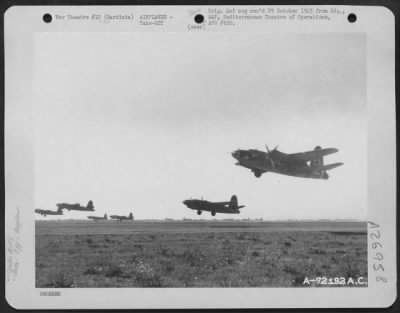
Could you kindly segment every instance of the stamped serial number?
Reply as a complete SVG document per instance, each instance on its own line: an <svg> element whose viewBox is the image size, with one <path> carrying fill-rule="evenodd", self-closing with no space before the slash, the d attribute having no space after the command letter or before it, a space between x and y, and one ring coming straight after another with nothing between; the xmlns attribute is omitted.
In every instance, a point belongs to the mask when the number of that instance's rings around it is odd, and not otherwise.
<svg viewBox="0 0 400 313"><path fill-rule="evenodd" d="M368 284L367 280L362 276L354 278L350 277L327 277L321 276L323 277L318 277L311 279L310 279L306 276L303 282L303 285L317 285L336 286L341 286L358 285L360 286Z"/></svg>
<svg viewBox="0 0 400 313"><path fill-rule="evenodd" d="M59 291L40 291L40 296L61 296L61 292Z"/></svg>
<svg viewBox="0 0 400 313"><path fill-rule="evenodd" d="M384 262L383 245L381 241L381 236L382 234L380 229L380 225L370 221L368 222L369 228L369 235L370 239L369 244L370 242L371 247L374 251L372 254L372 263L373 269L376 275L375 279L378 282L387 283L387 278L384 274L385 271Z"/></svg>

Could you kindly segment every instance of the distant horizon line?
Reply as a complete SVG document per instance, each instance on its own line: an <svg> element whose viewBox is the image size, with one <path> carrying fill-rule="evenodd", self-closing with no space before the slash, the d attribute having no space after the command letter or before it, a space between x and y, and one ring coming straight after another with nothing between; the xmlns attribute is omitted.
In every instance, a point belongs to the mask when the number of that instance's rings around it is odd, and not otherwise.
<svg viewBox="0 0 400 313"><path fill-rule="evenodd" d="M233 221L253 221L276 222L286 222L309 221L321 222L328 221L340 221L345 222L343 221L354 222L366 222L368 221L363 219L347 218L336 218L330 219L326 218L320 219L275 219L253 218L249 218L237 219L233 218L215 219L205 219L183 218L179 219L169 218L146 218L142 219L135 219L132 221L222 221L226 220ZM35 221L56 221L54 220L61 221L86 221L90 219L86 218L80 218L58 219L54 219L48 220L50 219L41 218L43 219L35 219ZM107 219L110 220L112 219Z"/></svg>

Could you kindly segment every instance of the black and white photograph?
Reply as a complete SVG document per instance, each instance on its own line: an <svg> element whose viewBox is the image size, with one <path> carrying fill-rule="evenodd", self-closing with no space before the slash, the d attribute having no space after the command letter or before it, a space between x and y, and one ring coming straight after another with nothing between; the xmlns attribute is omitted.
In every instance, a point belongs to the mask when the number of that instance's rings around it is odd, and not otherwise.
<svg viewBox="0 0 400 313"><path fill-rule="evenodd" d="M203 34L165 34L161 37L144 34L69 34L39 34L36 43L41 49L35 62L38 66L34 88L36 255L36 287L272 287L315 286L317 277L353 280L352 286L367 286L366 195L366 115L365 34L293 34L287 35L207 34L207 45Z"/></svg>
<svg viewBox="0 0 400 313"><path fill-rule="evenodd" d="M319 31L318 26L325 18L339 20L337 11L311 8L275 9L243 7L189 9L175 18L173 8L162 10L121 9L119 14L105 14L107 10L65 10L49 9L41 22L41 30L32 34L30 61L29 119L23 131L26 137L14 135L12 118L21 121L19 105L6 107L6 144L22 158L29 156L29 208L17 201L23 189L12 189L22 175L22 169L9 180L7 195L14 207L11 219L19 220L20 215L28 216L32 229L30 239L32 287L54 295L66 288L77 290L103 288L137 288L149 290L183 288L187 290L284 289L367 290L371 285L389 278L369 272L370 232L382 226L376 220L371 222L371 143L380 149L387 143L370 141L371 125L368 36L365 31L347 29L354 23L343 10L344 29ZM289 18L293 12L300 26L315 23L297 31L263 31L256 27L250 32L246 27L261 16L266 23L286 23L275 19ZM382 208L392 206L392 197L381 201ZM182 20L183 30L176 31L177 20ZM308 15L318 17L317 21L304 21ZM387 193L392 191L392 181L388 178ZM120 29L107 31L116 22ZM126 30L135 23L134 31Z"/></svg>

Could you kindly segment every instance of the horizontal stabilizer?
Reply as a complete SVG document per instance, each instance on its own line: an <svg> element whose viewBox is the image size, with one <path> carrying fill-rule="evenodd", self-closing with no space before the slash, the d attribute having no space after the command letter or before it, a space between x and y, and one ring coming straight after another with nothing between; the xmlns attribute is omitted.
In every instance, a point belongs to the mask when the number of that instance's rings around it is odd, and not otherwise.
<svg viewBox="0 0 400 313"><path fill-rule="evenodd" d="M325 148L323 149L318 149L316 150L299 153L291 154L288 155L289 157L307 162L313 160L318 159L327 155L335 153L339 151L338 149L334 148Z"/></svg>
<svg viewBox="0 0 400 313"><path fill-rule="evenodd" d="M238 209L240 209L246 206L244 205L240 205L242 206L238 206Z"/></svg>
<svg viewBox="0 0 400 313"><path fill-rule="evenodd" d="M322 167L323 170L327 171L335 168L340 166L344 164L344 163L339 162L337 163L329 164Z"/></svg>

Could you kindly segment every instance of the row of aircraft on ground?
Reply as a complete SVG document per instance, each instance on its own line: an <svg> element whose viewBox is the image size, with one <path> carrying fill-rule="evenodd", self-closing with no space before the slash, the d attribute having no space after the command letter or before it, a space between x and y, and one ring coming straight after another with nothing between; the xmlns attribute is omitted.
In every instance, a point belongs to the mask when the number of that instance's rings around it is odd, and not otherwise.
<svg viewBox="0 0 400 313"><path fill-rule="evenodd" d="M64 215L63 213L63 209L65 209L69 211L73 210L78 211L95 211L94 208L93 202L91 199L86 206L82 206L78 203L74 204L62 203L56 204L58 210L54 211L50 210L35 209L35 213L39 214L45 217L48 215ZM112 215L108 218L120 221L127 220L133 220L134 218L132 213L131 212L128 216L118 215ZM103 215L105 216L88 216L87 218L95 221L102 220L106 220L108 219L107 213Z"/></svg>
<svg viewBox="0 0 400 313"><path fill-rule="evenodd" d="M255 177L259 178L263 174L268 172L297 177L327 180L329 178L328 171L344 164L340 162L327 165L324 165L323 157L338 152L337 148L328 148L322 149L319 145L315 149L311 151L289 154L281 152L275 147L271 152L266 145L266 152L254 149L244 150L238 149L231 154L238 161L236 165L249 169L254 173ZM216 213L235 214L239 214L244 205L238 205L238 198L234 194L229 201L221 202L212 202L201 199L192 199L184 200L183 204L192 210L196 210L198 215L205 211L209 211L213 217ZM63 215L62 209L82 211L94 211L93 201L89 201L86 207L76 204L61 203L57 204L58 210L56 211L35 209L35 212L43 215ZM109 219L124 220L133 220L133 216L131 212L129 216L111 215ZM107 213L102 217L92 216L88 216L88 219L97 220L107 220Z"/></svg>
<svg viewBox="0 0 400 313"><path fill-rule="evenodd" d="M111 215L109 218L112 219L120 221L120 222L126 220L133 220L134 218L132 213L131 212L128 216L118 215ZM105 215L103 217L99 216L88 216L87 218L95 221L102 220L108 220L108 218L107 214L103 214Z"/></svg>

